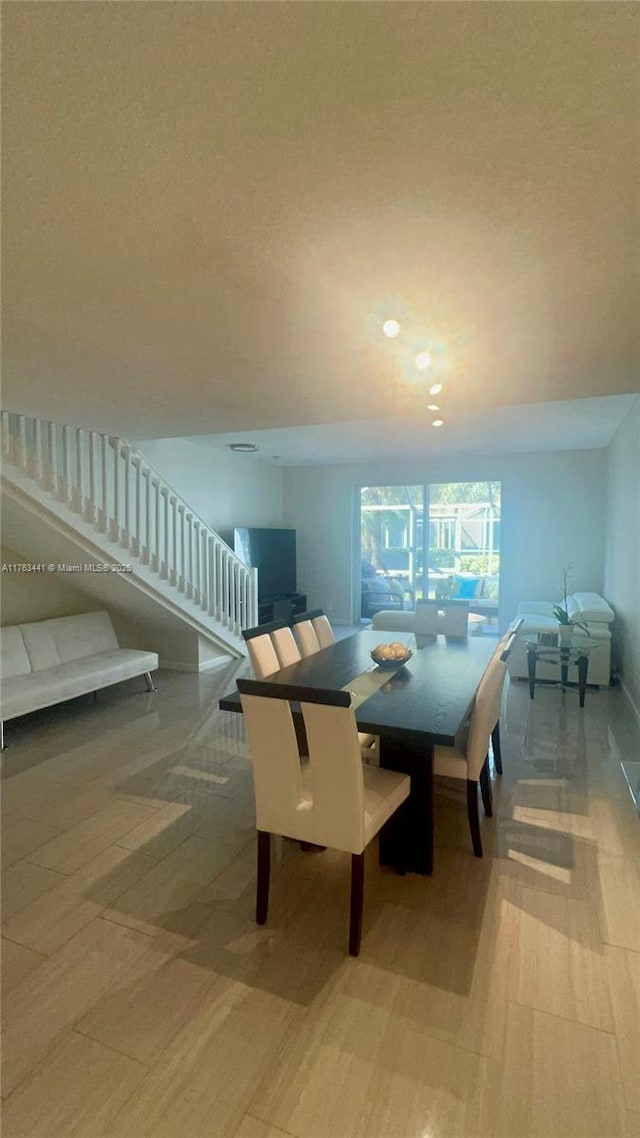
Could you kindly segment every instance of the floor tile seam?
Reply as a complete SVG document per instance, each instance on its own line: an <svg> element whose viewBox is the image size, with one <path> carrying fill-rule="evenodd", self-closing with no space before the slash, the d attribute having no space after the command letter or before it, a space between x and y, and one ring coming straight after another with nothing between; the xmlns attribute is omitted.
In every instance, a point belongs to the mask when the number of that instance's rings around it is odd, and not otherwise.
<svg viewBox="0 0 640 1138"><path fill-rule="evenodd" d="M273 1127L282 1134L286 1138L304 1138L304 1136L296 1132L285 1129L275 1123L256 1114L250 1111L245 1111L240 1123L241 1126L245 1118L249 1118L255 1121L260 1122L269 1127ZM238 1128L230 1138L234 1138L239 1132L239 1126Z"/></svg>
<svg viewBox="0 0 640 1138"><path fill-rule="evenodd" d="M10 936L2 929L1 936L2 939L8 941L17 947L26 949L42 958L42 964L50 959L52 954L47 954L43 953L39 950L32 948L32 946L16 940L14 936Z"/></svg>
<svg viewBox="0 0 640 1138"><path fill-rule="evenodd" d="M524 1009L528 1011L551 1017L566 1022L595 1031L614 1039L616 1038L615 1031L610 1031L606 1029L573 1017L554 1012L527 1004L525 1004L520 1001L507 997L507 1003Z"/></svg>
<svg viewBox="0 0 640 1138"><path fill-rule="evenodd" d="M79 1025L83 1019L94 1010L90 1009L71 1025L71 1032L83 1038L90 1040L114 1054L124 1058L138 1065L144 1069L145 1073L145 1077L153 1070L155 1065L130 1054L120 1049L98 1037L85 1029L82 1029Z"/></svg>
<svg viewBox="0 0 640 1138"><path fill-rule="evenodd" d="M616 1051L622 1087L622 1095L625 1107L627 1111L634 1113L634 1107L629 1104L629 1097L628 1089L629 1079L625 1078L623 1059L621 1049L621 1037L615 1033ZM637 1101L637 1093L634 1097L634 1101ZM640 1114L638 1114L639 1125L640 1123ZM637 1132L640 1133L640 1124Z"/></svg>
<svg viewBox="0 0 640 1138"><path fill-rule="evenodd" d="M61 1030L49 1041L45 1051L29 1069L20 1077L18 1081L8 1094L3 1093L2 1098L3 1104L9 1103L12 1098L25 1082L37 1075L47 1062L51 1055L64 1039L72 1034L73 1030L73 1024L65 1024Z"/></svg>

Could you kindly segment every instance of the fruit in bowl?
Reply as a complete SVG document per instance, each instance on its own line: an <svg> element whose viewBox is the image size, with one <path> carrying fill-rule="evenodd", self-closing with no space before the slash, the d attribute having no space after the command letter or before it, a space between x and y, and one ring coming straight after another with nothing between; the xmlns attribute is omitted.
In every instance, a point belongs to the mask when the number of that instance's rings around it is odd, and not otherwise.
<svg viewBox="0 0 640 1138"><path fill-rule="evenodd" d="M393 642L390 644L379 644L372 650L371 655L374 662L379 666L385 667L398 666L407 662L412 656L411 650L405 645L399 642Z"/></svg>

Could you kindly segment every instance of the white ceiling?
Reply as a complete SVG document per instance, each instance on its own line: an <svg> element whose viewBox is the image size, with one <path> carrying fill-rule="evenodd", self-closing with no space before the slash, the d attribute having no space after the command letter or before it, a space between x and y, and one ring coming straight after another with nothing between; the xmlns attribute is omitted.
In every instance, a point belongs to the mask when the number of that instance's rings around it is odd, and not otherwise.
<svg viewBox="0 0 640 1138"><path fill-rule="evenodd" d="M632 4L347 4L194 4L6 4L3 9L4 401L10 407L139 438L347 422L366 417L408 425L420 404L406 382L411 354L417 347L439 348L448 416L463 434L469 409L625 394L638 389L639 7ZM400 316L404 339L391 345L379 333L387 315Z"/></svg>
<svg viewBox="0 0 640 1138"><path fill-rule="evenodd" d="M286 466L363 462L373 459L422 459L431 454L490 454L600 448L607 446L638 396L625 395L461 412L439 429L431 428L431 416L418 416L401 420L369 420L194 437L191 441L206 446L225 449L233 442L251 442L260 448L255 455L237 455L238 462L256 459Z"/></svg>

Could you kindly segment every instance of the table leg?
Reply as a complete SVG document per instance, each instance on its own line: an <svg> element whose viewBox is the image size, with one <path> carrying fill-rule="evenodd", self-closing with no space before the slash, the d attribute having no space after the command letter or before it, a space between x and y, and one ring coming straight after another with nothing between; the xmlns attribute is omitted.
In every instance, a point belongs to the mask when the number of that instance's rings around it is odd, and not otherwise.
<svg viewBox="0 0 640 1138"><path fill-rule="evenodd" d="M535 694L536 662L536 645L529 645L527 648L527 660L529 684L530 697L533 701Z"/></svg>
<svg viewBox="0 0 640 1138"><path fill-rule="evenodd" d="M380 739L380 767L408 774L411 780L411 789L409 797L387 822L380 833L379 848L380 863L394 868L401 872L410 871L430 876L433 869L433 747L421 746L382 737Z"/></svg>
<svg viewBox="0 0 640 1138"><path fill-rule="evenodd" d="M560 648L560 655L561 677L561 685L564 690L568 684L569 649L565 648Z"/></svg>
<svg viewBox="0 0 640 1138"><path fill-rule="evenodd" d="M579 704L582 709L584 707L588 669L589 660L588 656L579 656L577 660L577 664L579 683Z"/></svg>

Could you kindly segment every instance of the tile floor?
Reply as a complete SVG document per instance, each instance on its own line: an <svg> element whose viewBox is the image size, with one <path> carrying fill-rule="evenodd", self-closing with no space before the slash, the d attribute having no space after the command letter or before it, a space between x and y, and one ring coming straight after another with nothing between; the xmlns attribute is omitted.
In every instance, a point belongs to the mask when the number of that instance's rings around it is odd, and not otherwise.
<svg viewBox="0 0 640 1138"><path fill-rule="evenodd" d="M216 711L217 695L233 686L236 665L207 676L160 674L158 694L147 694L136 681L37 715L9 728L3 767L3 1052L4 1138L455 1138L615 1138L640 1134L640 825L619 762L640 756L639 740L619 689L589 693L582 713L573 694L542 686L531 703L525 683L508 687L503 722L504 777L496 788L496 818L483 824L485 859L471 857L462 794L444 787L436 799L436 863L433 878L399 877L377 866L375 848L369 850L362 955L356 962L346 955L349 858L332 852L304 853L292 842L278 842L269 923L262 929L254 925L254 852L251 777L241 718Z"/></svg>

